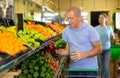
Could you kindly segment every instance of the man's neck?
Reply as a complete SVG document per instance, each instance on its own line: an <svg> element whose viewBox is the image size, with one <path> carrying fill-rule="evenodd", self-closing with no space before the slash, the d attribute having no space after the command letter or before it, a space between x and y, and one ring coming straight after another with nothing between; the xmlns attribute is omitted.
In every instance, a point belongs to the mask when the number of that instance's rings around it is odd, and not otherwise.
<svg viewBox="0 0 120 78"><path fill-rule="evenodd" d="M81 20L77 26L76 26L75 30L77 30L82 26L83 22Z"/></svg>

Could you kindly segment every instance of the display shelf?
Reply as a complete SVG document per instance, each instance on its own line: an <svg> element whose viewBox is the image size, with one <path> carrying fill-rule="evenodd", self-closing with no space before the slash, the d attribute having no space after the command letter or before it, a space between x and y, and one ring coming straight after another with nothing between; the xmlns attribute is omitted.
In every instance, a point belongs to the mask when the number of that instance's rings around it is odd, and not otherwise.
<svg viewBox="0 0 120 78"><path fill-rule="evenodd" d="M13 66L14 65L16 61L14 60L10 61L10 62L6 64L1 66L0 69L0 73L1 73L7 69Z"/></svg>
<svg viewBox="0 0 120 78"><path fill-rule="evenodd" d="M24 60L28 57L29 57L31 52L35 50L32 50L28 52L16 59L14 60L16 60L16 64Z"/></svg>
<svg viewBox="0 0 120 78"><path fill-rule="evenodd" d="M61 74L63 68L65 64L66 58L67 57L62 57L60 61L60 63L57 69L56 76L55 74L54 78L59 78Z"/></svg>
<svg viewBox="0 0 120 78"><path fill-rule="evenodd" d="M0 73L1 73L6 70L10 68L16 64L19 63L27 58L33 54L44 48L45 46L49 45L50 42L54 40L56 40L62 37L60 36L62 35L58 35L53 38L49 40L42 44L41 45L41 46L36 49L32 49L29 51L28 51L25 53L19 56L5 64L0 66Z"/></svg>
<svg viewBox="0 0 120 78"><path fill-rule="evenodd" d="M29 55L29 53L33 50L29 51L20 56L19 56L5 64L1 66L0 67L0 73L1 73L6 70L18 63L26 59Z"/></svg>

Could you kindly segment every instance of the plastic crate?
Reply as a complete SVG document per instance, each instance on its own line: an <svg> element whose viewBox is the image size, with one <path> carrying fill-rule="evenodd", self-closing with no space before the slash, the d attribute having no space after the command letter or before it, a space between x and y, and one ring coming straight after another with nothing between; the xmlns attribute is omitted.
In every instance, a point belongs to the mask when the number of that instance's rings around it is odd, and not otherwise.
<svg viewBox="0 0 120 78"><path fill-rule="evenodd" d="M112 45L110 51L111 49L111 57L113 60L117 60L120 59L120 44L115 44L117 45Z"/></svg>

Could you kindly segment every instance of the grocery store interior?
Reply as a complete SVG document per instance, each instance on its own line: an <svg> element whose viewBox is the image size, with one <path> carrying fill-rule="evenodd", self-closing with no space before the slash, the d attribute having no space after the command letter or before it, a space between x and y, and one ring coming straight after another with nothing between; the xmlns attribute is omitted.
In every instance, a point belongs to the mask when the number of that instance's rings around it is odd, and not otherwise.
<svg viewBox="0 0 120 78"><path fill-rule="evenodd" d="M112 27L116 35L116 43L111 48L112 56L111 54L110 67L110 72L111 78L120 78L120 25L120 0L0 0L0 78L64 78L64 74L63 70L68 67L69 60L67 59L70 57L60 56L54 52L56 51L55 50L54 45L57 41L61 39L62 30L65 28L68 23L67 19L65 17L65 10L71 6L76 6L80 8L81 10L81 14L82 16L84 21L94 26L98 25L98 18L99 14L103 12L105 13L109 16L110 24Z"/></svg>

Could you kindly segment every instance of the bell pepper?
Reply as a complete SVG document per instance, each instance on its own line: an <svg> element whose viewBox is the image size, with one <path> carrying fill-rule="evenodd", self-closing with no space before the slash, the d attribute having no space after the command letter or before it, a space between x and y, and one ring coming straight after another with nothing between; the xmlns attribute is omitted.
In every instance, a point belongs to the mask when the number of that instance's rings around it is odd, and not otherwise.
<svg viewBox="0 0 120 78"><path fill-rule="evenodd" d="M60 39L56 41L54 45L55 50L56 49L61 49L59 48L64 49L65 48L67 43L65 43L67 42L62 39Z"/></svg>

